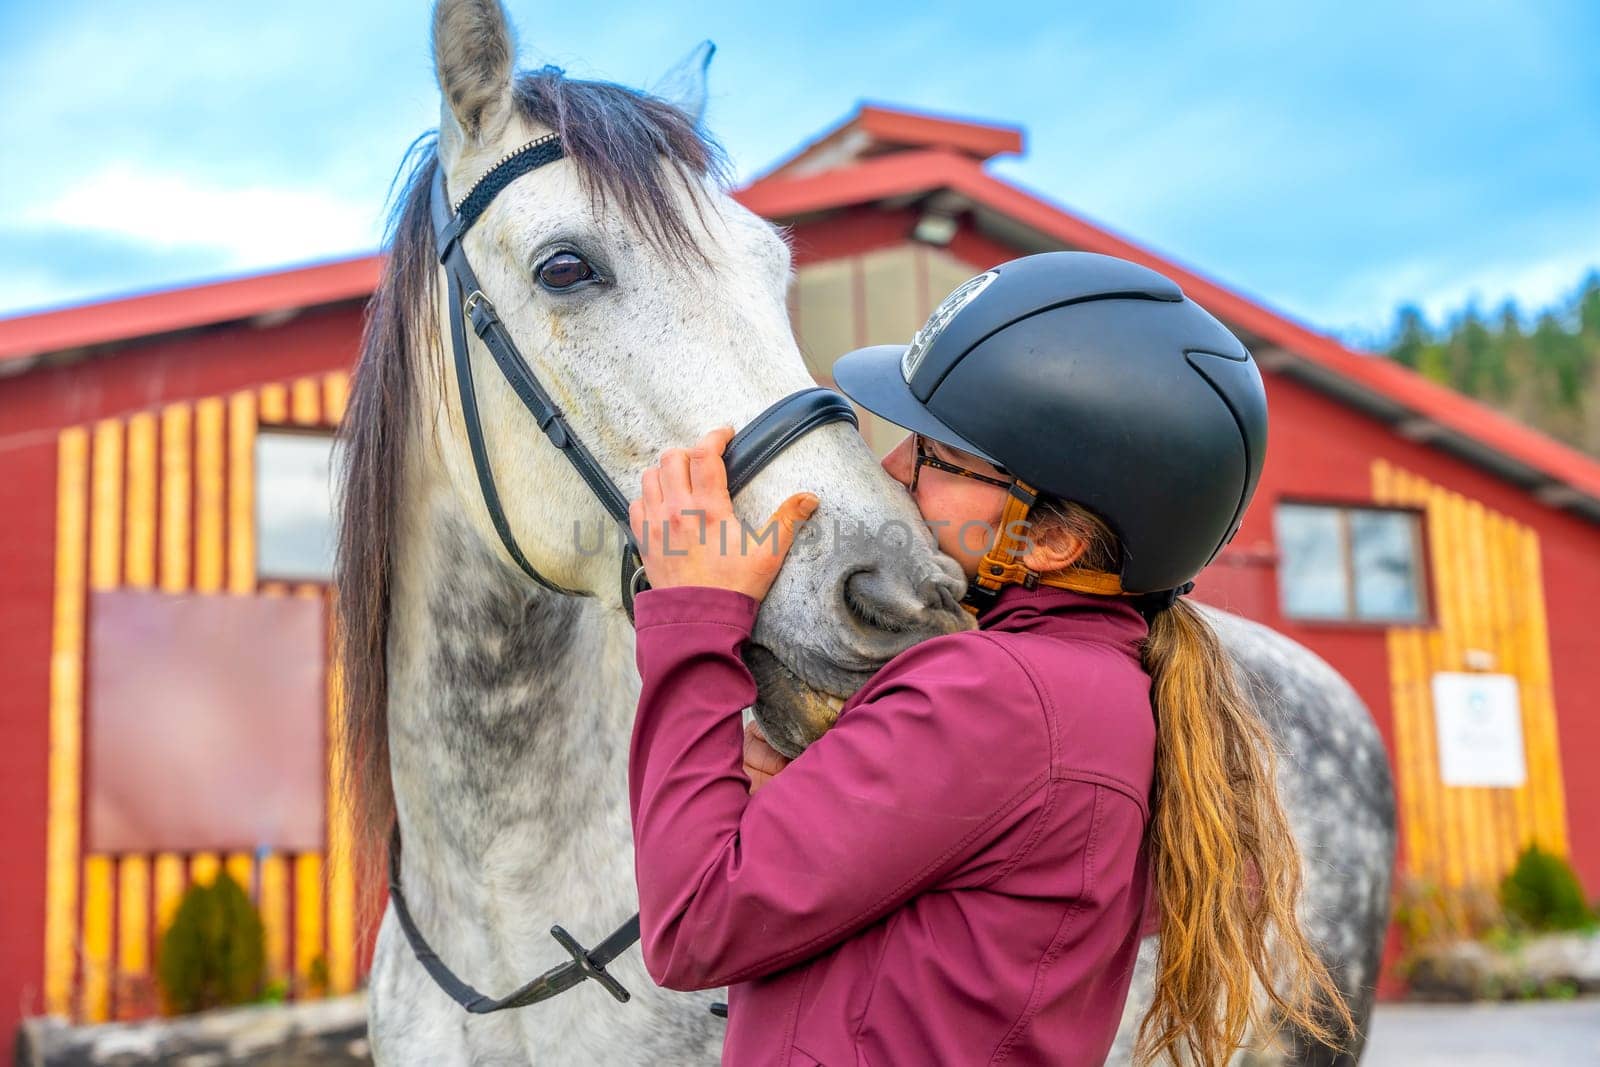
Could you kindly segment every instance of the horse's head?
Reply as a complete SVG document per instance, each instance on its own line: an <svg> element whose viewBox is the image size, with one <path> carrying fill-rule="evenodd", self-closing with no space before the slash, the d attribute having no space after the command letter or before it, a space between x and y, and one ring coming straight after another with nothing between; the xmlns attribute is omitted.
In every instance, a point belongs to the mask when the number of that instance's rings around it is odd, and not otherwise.
<svg viewBox="0 0 1600 1067"><path fill-rule="evenodd" d="M791 251L779 231L728 196L720 181L716 149L698 133L709 47L698 49L668 80L678 98L672 102L605 83L570 81L551 68L516 76L510 32L497 0L441 0L434 16L434 53L443 106L436 160L456 201L502 157L544 134L559 134L567 157L513 180L463 240L467 258L520 350L602 468L627 496L637 495L641 473L667 447L686 446L715 425L741 426L782 396L813 383L792 335L787 312ZM815 430L787 448L734 500L738 517L755 527L790 493L810 489L822 500L809 535L793 550L758 619L750 658L763 692L756 716L777 748L794 755L832 723L839 703L890 656L922 638L971 625L956 603L965 586L958 567L937 552L905 491L881 470L862 438L846 423ZM476 386L491 465L514 537L538 572L557 583L619 605L619 530L563 456L550 445L476 338L471 338ZM423 409L440 412L436 466L480 537L511 566L484 507L452 376L435 370L420 384ZM445 286L435 285L437 328L448 331Z"/></svg>

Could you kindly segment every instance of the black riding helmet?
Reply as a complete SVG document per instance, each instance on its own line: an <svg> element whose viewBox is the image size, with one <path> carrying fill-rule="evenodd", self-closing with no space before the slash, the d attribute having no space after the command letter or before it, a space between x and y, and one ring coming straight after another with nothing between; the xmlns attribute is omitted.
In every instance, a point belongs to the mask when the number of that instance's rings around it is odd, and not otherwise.
<svg viewBox="0 0 1600 1067"><path fill-rule="evenodd" d="M847 353L834 366L835 384L856 403L896 424L985 459L1036 490L1087 507L1111 525L1123 547L1122 590L1130 594L1165 593L1188 583L1235 534L1260 476L1268 432L1263 383L1250 353L1231 332L1163 275L1126 260L1083 252L1050 252L1012 260L966 281L945 298L908 345L879 345Z"/></svg>

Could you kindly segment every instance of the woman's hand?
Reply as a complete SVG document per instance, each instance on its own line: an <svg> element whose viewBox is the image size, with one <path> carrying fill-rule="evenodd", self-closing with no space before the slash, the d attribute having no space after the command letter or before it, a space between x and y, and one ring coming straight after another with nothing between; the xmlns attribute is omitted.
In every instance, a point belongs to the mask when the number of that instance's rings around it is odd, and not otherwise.
<svg viewBox="0 0 1600 1067"><path fill-rule="evenodd" d="M743 752L743 770L750 780L749 791L752 795L791 762L770 746L762 735L756 723L753 719L745 726Z"/></svg>
<svg viewBox="0 0 1600 1067"><path fill-rule="evenodd" d="M794 540L797 527L814 512L818 499L810 493L797 493L786 500L760 530L749 530L734 517L722 455L734 432L730 425L708 432L690 449L670 449L662 453L659 463L643 472L641 497L629 504L630 527L640 550L649 584L655 589L689 585L729 589L762 600L773 583Z"/></svg>

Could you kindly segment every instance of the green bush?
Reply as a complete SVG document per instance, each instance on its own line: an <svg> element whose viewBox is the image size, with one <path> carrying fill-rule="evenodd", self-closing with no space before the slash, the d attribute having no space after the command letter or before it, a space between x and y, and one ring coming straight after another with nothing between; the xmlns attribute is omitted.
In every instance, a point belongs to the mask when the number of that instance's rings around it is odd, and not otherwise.
<svg viewBox="0 0 1600 1067"><path fill-rule="evenodd" d="M157 971L166 1007L170 1013L185 1013L255 1001L264 970L264 928L257 910L240 886L224 869L210 886L192 885L182 898L173 920L161 940Z"/></svg>
<svg viewBox="0 0 1600 1067"><path fill-rule="evenodd" d="M1523 928L1533 931L1560 931L1592 928L1596 923L1596 916L1587 903L1581 886L1571 866L1559 855L1541 850L1537 843L1530 843L1500 885L1500 898L1508 916Z"/></svg>

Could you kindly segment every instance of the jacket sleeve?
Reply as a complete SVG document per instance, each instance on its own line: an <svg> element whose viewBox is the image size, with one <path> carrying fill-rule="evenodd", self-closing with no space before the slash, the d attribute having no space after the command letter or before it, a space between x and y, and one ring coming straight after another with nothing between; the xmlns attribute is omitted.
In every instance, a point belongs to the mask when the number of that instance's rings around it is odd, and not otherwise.
<svg viewBox="0 0 1600 1067"><path fill-rule="evenodd" d="M744 594L700 586L647 591L636 599L637 657L643 685L630 747L629 776L644 965L660 986L684 990L718 987L773 972L827 950L949 874L990 842L1000 821L1045 789L1050 769L1050 734L1033 681L1007 652L980 633L957 634L921 642L885 666L831 729L752 797L742 766L742 709L756 701L756 684L738 654L754 622L758 603Z"/></svg>

